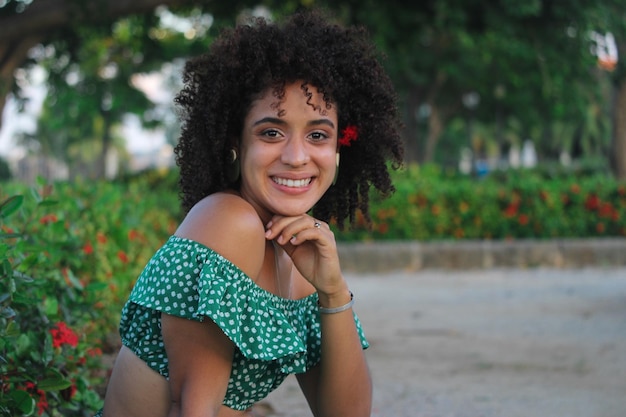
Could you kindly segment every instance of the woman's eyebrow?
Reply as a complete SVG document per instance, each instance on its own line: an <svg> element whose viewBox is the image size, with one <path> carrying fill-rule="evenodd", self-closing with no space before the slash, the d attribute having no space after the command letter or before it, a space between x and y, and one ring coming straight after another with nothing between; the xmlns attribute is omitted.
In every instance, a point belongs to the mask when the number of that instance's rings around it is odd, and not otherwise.
<svg viewBox="0 0 626 417"><path fill-rule="evenodd" d="M265 117L261 119L260 119L253 123L253 126L255 126L266 123L277 124L282 125L286 125L287 123L282 119L274 117Z"/></svg>
<svg viewBox="0 0 626 417"><path fill-rule="evenodd" d="M285 125L288 123L283 119L275 117L265 117L260 119L253 123L253 127L261 124L268 123L281 125ZM334 123L328 119L325 118L321 119L317 119L307 122L308 127L309 126L326 125L334 129L335 127Z"/></svg>
<svg viewBox="0 0 626 417"><path fill-rule="evenodd" d="M331 120L327 119L323 118L325 119L320 119L312 120L307 123L307 125L311 126L322 125L327 125L333 129L335 129L335 125L334 124Z"/></svg>

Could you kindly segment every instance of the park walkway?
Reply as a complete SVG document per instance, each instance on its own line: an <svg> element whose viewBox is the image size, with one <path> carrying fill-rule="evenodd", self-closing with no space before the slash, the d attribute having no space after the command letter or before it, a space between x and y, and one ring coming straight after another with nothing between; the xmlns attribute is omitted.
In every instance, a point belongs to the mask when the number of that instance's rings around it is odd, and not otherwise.
<svg viewBox="0 0 626 417"><path fill-rule="evenodd" d="M419 268L414 264L389 264L386 272L373 260L385 258L383 249L357 260L346 259L346 250L342 248L342 261L348 264L347 278L355 294L355 308L362 321L371 346L367 353L373 375L375 388L373 417L625 417L626 411L626 266L613 265L605 259L612 259L619 265L626 253L621 251L622 258L602 254L600 249L588 246L586 252L606 260L601 264L570 267L565 256L561 258L561 267L537 264L533 266L476 268L457 264L457 267ZM273 415L289 417L311 417L310 412L292 377L267 399ZM536 254L536 249L522 249ZM466 254L456 259L472 258ZM516 262L524 261L520 254Z"/></svg>

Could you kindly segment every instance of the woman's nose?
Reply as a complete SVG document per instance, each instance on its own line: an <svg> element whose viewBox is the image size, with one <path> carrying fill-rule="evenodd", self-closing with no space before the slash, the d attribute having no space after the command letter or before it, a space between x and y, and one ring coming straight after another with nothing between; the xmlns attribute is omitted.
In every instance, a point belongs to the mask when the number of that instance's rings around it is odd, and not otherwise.
<svg viewBox="0 0 626 417"><path fill-rule="evenodd" d="M305 139L300 137L296 137L294 136L287 141L284 148L282 152L281 161L285 164L293 166L298 166L306 164L310 160L310 156L307 148Z"/></svg>

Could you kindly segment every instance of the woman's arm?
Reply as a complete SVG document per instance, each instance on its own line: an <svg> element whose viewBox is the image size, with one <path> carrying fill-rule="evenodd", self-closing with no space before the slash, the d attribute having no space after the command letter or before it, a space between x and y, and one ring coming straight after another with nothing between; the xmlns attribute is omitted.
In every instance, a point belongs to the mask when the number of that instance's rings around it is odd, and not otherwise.
<svg viewBox="0 0 626 417"><path fill-rule="evenodd" d="M321 326L322 340L320 364L306 374L298 376L299 382L313 412L316 417L369 417L371 412L372 392L371 378L354 319L352 308L340 312L329 314L321 314ZM267 227L266 239L273 239L284 248L293 261L300 274L316 288L321 307L334 308L350 303L351 295L340 269L336 244L333 233L328 226L306 215L293 217L275 216Z"/></svg>
<svg viewBox="0 0 626 417"><path fill-rule="evenodd" d="M353 317L352 308L339 313L321 315L322 339L321 360L318 365L305 374L298 375L298 381L313 413L317 417L337 416L348 417L369 417L371 413L372 395L372 384L370 374ZM346 302L351 300L347 295Z"/></svg>
<svg viewBox="0 0 626 417"><path fill-rule="evenodd" d="M225 395L232 365L232 360L234 349L233 344L214 322L208 319L203 322L198 322L178 317L163 314L161 320L163 337L168 358L170 374L169 383L172 403L168 417L212 417L217 416Z"/></svg>
<svg viewBox="0 0 626 417"><path fill-rule="evenodd" d="M231 370L234 351L234 344L213 321L206 317L203 323L167 315L162 315L162 332L169 363L172 406L168 417L216 416L223 402ZM214 194L199 202L188 214L176 232L176 236L194 240L216 251L236 265L249 276L256 276L262 267L265 243L263 225L250 205L237 196L225 194Z"/></svg>

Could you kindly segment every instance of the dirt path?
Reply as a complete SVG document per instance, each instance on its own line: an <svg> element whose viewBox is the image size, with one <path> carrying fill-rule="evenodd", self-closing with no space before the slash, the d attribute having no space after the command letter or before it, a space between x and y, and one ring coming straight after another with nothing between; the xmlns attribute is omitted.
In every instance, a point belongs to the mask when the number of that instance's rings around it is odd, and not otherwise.
<svg viewBox="0 0 626 417"><path fill-rule="evenodd" d="M374 417L626 417L626 269L593 269L578 270L537 269L454 272L427 271L407 274L353 275L348 277L357 301L355 308L362 320L371 345L368 355L375 383ZM293 417L311 417L294 379L290 378L268 401L278 415Z"/></svg>

